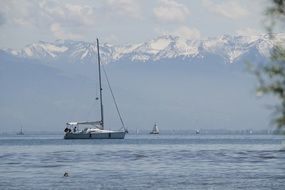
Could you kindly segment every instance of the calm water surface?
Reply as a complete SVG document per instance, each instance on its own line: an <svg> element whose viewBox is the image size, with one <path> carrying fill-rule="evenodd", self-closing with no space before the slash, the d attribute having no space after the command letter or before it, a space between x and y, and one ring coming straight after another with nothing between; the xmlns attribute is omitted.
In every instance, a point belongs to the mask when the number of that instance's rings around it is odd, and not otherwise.
<svg viewBox="0 0 285 190"><path fill-rule="evenodd" d="M0 190L13 189L140 189L214 189L220 190L225 189L276 189L285 190L285 145L283 136L259 135L144 135L127 135L125 140L63 140L62 136L56 135L39 136L35 135L26 135L22 136L0 136ZM62 177L65 172L69 172L69 177Z"/></svg>

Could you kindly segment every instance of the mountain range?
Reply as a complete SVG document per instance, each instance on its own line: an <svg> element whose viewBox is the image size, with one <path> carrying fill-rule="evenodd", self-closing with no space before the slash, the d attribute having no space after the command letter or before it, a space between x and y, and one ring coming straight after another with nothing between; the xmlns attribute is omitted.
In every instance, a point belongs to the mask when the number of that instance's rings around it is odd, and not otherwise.
<svg viewBox="0 0 285 190"><path fill-rule="evenodd" d="M273 40L267 35L245 36L235 36L223 35L218 37L201 40L196 40L186 39L176 36L164 35L143 43L128 45L113 45L106 43L102 43L100 48L101 58L103 63L125 62L157 62L168 59L179 59L188 62L203 62L208 58L214 59L220 62L229 64L249 59L256 58L260 60L269 57L269 53L273 45ZM54 42L45 42L41 41L28 45L22 49L18 50L12 49L4 49L3 51L9 55L20 58L37 59L47 62L54 62L58 61L87 63L96 61L97 52L96 43L91 42L64 40L58 40ZM278 40L285 40L285 34L278 34Z"/></svg>
<svg viewBox="0 0 285 190"><path fill-rule="evenodd" d="M264 109L264 105L271 105L274 100L270 99L259 100L255 95L256 78L244 70L244 62L249 61L253 63L267 61L274 42L268 35L248 36L223 36L201 40L192 40L169 35L158 37L147 42L130 45L111 45L100 41L101 58L110 80L126 124L131 129L151 129L155 121L159 123L160 129L194 129L204 128L213 129L221 128L240 129L263 129L268 127L269 111ZM76 121L93 120L98 118L98 102L95 97L98 96L98 82L97 61L97 49L95 43L90 42L63 40L58 40L52 43L42 41L28 45L21 49L0 49L0 118L1 122L0 131L12 130L17 131L22 124L25 130L39 131L43 130L62 131L67 121ZM116 129L118 122L111 96L108 92L106 80L103 80L105 117L107 126ZM279 35L278 40L285 39L284 35Z"/></svg>

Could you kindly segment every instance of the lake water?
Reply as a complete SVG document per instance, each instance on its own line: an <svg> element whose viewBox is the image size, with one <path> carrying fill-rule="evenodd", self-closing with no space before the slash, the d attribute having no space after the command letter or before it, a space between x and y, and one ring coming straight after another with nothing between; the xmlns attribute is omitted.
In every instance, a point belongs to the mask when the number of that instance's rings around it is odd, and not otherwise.
<svg viewBox="0 0 285 190"><path fill-rule="evenodd" d="M126 139L122 140L63 140L61 135L32 135L0 137L0 190L13 189L105 189L215 189L219 190L240 189L281 189L285 189L285 161L284 136L262 135L199 135L126 135ZM69 177L62 176L68 171Z"/></svg>

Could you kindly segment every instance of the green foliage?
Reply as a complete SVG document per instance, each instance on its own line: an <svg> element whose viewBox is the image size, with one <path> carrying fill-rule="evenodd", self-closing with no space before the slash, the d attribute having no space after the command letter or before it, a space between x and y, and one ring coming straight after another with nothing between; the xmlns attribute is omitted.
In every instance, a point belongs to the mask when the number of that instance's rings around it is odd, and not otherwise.
<svg viewBox="0 0 285 190"><path fill-rule="evenodd" d="M266 12L267 17L269 20L268 26L266 26L271 38L272 38L275 43L273 45L273 49L271 53L271 62L261 66L254 71L257 77L259 82L259 86L257 90L259 93L266 94L270 94L278 98L278 105L274 108L276 108L276 117L274 121L278 128L279 129L284 131L285 127L285 53L284 42L281 42L276 39L276 34L273 32L279 27L284 28L285 18L285 0L271 0L271 4Z"/></svg>
<svg viewBox="0 0 285 190"><path fill-rule="evenodd" d="M269 23L267 27L266 25L267 30L271 33L274 31L275 27L279 26L283 26L284 22L285 14L285 1L283 0L271 0L271 5L267 8L266 13L266 14L269 19Z"/></svg>

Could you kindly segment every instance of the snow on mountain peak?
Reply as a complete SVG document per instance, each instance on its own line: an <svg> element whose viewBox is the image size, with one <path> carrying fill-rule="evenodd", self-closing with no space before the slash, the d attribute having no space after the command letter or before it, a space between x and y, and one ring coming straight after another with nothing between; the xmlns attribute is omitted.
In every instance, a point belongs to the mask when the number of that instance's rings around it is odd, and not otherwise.
<svg viewBox="0 0 285 190"><path fill-rule="evenodd" d="M52 43L50 43L39 41L41 42L31 44L25 47L21 50L12 50L9 52L13 55L19 56L21 57L40 58L46 57L50 58L54 58L58 56L57 55L62 53L68 50L68 47L61 45L60 46Z"/></svg>
<svg viewBox="0 0 285 190"><path fill-rule="evenodd" d="M202 40L186 39L176 36L168 35L164 35L143 43L127 45L115 46L106 43L100 44L100 49L101 59L103 63L107 63L119 61L120 59L139 62L156 61L163 59L170 59L179 57L184 58L206 57L210 54L221 57L225 62L232 63L250 51L258 51L261 56L268 57L270 50L273 46L272 38L271 40L268 35L242 36L234 36L224 35L219 37ZM41 41L27 46L20 50L4 50L14 56L39 59L46 58L49 60L58 59L69 60L83 62L96 60L97 52L97 47L95 42L90 42L66 40L58 40L53 43L43 42ZM280 34L278 38L282 39L284 43L285 35Z"/></svg>

